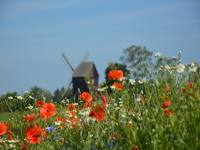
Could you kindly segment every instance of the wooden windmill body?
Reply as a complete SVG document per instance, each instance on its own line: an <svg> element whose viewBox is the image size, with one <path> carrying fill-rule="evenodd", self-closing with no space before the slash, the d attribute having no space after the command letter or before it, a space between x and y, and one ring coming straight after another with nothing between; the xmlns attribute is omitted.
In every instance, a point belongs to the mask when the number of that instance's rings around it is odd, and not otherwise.
<svg viewBox="0 0 200 150"><path fill-rule="evenodd" d="M89 92L88 84L86 83L85 79L85 75L89 77L91 83L94 87L98 87L98 83L99 75L95 66L94 62L86 62L88 55L86 55L84 59L83 59L76 69L73 69L73 68L65 54L63 53L62 55L65 61L67 62L68 66L72 72L72 79L69 80L67 87L63 95L64 96L67 91L70 87L71 82L72 84L73 90L73 94L76 98L77 99L79 93L78 92L79 90L82 94L82 92Z"/></svg>

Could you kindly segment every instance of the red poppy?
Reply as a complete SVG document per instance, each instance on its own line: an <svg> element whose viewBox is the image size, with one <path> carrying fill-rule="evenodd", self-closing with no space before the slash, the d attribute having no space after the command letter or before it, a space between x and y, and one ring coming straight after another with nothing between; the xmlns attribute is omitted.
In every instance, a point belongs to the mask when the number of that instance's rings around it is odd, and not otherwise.
<svg viewBox="0 0 200 150"><path fill-rule="evenodd" d="M66 118L58 117L56 117L57 122L58 121L60 121L64 122Z"/></svg>
<svg viewBox="0 0 200 150"><path fill-rule="evenodd" d="M164 110L164 114L165 116L169 116L170 114L175 115L177 113L175 113L171 110Z"/></svg>
<svg viewBox="0 0 200 150"><path fill-rule="evenodd" d="M76 118L74 118L70 121L73 123L77 123L80 124L80 119Z"/></svg>
<svg viewBox="0 0 200 150"><path fill-rule="evenodd" d="M102 100L104 108L105 107L108 105L107 101L107 97L106 99L107 95L103 94L105 95L102 95Z"/></svg>
<svg viewBox="0 0 200 150"><path fill-rule="evenodd" d="M72 116L69 118L74 118L72 117L76 116L76 113L72 111L71 111L67 114Z"/></svg>
<svg viewBox="0 0 200 150"><path fill-rule="evenodd" d="M171 100L166 100L163 104L162 108L164 108L162 109L166 108L171 105Z"/></svg>
<svg viewBox="0 0 200 150"><path fill-rule="evenodd" d="M71 110L78 109L78 106L73 104L69 104L68 109Z"/></svg>
<svg viewBox="0 0 200 150"><path fill-rule="evenodd" d="M27 150L27 147L29 143L20 143L18 144L22 147L20 148Z"/></svg>
<svg viewBox="0 0 200 150"><path fill-rule="evenodd" d="M57 117L54 119L57 121L59 121L59 126L64 126L66 124L65 120L69 118Z"/></svg>
<svg viewBox="0 0 200 150"><path fill-rule="evenodd" d="M83 104L83 108L87 108L92 106L92 103L91 102L87 102Z"/></svg>
<svg viewBox="0 0 200 150"><path fill-rule="evenodd" d="M132 149L134 150L138 150L139 148L139 146L136 146Z"/></svg>
<svg viewBox="0 0 200 150"><path fill-rule="evenodd" d="M111 140L116 140L118 136L117 132L116 134L111 134L110 137Z"/></svg>
<svg viewBox="0 0 200 150"><path fill-rule="evenodd" d="M98 105L94 107L93 106L92 111L89 115L90 117L94 117L99 121L103 120L105 117L106 113L101 105L97 104Z"/></svg>
<svg viewBox="0 0 200 150"><path fill-rule="evenodd" d="M41 141L41 138L39 137L44 136L45 137L46 136L46 132L41 129L37 124L34 124L34 127L31 128L29 125L26 129L26 133L25 134L26 138L30 140L29 143L34 144L32 143L37 143Z"/></svg>
<svg viewBox="0 0 200 150"><path fill-rule="evenodd" d="M184 89L182 89L182 93L186 93L186 90Z"/></svg>
<svg viewBox="0 0 200 150"><path fill-rule="evenodd" d="M122 70L111 70L108 74L108 79L113 79L120 80L123 76L124 78L124 74Z"/></svg>
<svg viewBox="0 0 200 150"><path fill-rule="evenodd" d="M172 88L171 86L168 86L163 89L164 93L170 92Z"/></svg>
<svg viewBox="0 0 200 150"><path fill-rule="evenodd" d="M186 82L186 85L188 89L192 89L193 85L193 83L192 82L188 82L187 84Z"/></svg>
<svg viewBox="0 0 200 150"><path fill-rule="evenodd" d="M192 82L188 82L187 84L186 82L186 89L184 88L182 89L182 93L187 93L185 92L189 89L193 89L193 83Z"/></svg>
<svg viewBox="0 0 200 150"><path fill-rule="evenodd" d="M83 92L80 96L82 99L83 100L87 102L93 101L92 100L92 96L87 92Z"/></svg>
<svg viewBox="0 0 200 150"><path fill-rule="evenodd" d="M12 130L8 122L5 122L7 123L3 123L5 124L7 128L7 132L9 140L13 140L13 137L11 133Z"/></svg>
<svg viewBox="0 0 200 150"><path fill-rule="evenodd" d="M123 76L123 71L121 70L112 70L108 73L108 77L109 79L113 79L120 80Z"/></svg>
<svg viewBox="0 0 200 150"><path fill-rule="evenodd" d="M7 132L7 127L4 123L0 123L0 135L6 134Z"/></svg>
<svg viewBox="0 0 200 150"><path fill-rule="evenodd" d="M43 105L43 101L39 100L34 104L40 107L44 106Z"/></svg>
<svg viewBox="0 0 200 150"><path fill-rule="evenodd" d="M41 118L46 119L54 116L56 110L56 106L52 103L45 103L41 108L39 112L40 113L40 117L43 117Z"/></svg>
<svg viewBox="0 0 200 150"><path fill-rule="evenodd" d="M112 86L113 86L118 90L122 90L123 88L122 83L120 83L114 82Z"/></svg>
<svg viewBox="0 0 200 150"><path fill-rule="evenodd" d="M27 122L32 123L35 119L36 121L36 115L34 114L31 115L27 114L25 120L24 118L24 122Z"/></svg>

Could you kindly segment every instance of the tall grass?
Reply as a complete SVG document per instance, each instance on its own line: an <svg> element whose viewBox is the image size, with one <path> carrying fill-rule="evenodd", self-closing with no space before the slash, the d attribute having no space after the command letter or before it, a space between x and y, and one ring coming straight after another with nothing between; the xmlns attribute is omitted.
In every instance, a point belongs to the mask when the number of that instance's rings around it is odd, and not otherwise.
<svg viewBox="0 0 200 150"><path fill-rule="evenodd" d="M8 140L8 133L1 135L0 144L2 149L11 149L12 146L17 149L21 149L20 143L27 144L26 149L47 149L51 150L56 149L62 150L66 149L73 150L77 149L84 150L95 150L99 149L106 150L106 149L127 150L138 149L137 146L142 150L150 150L148 149L159 150L165 149L174 150L195 150L200 149L200 75L198 71L194 72L191 72L189 66L185 68L183 72L178 72L178 66L171 66L170 68L160 67L157 71L152 71L151 78L147 79L143 78L140 81L130 82L131 81L129 76L115 82L120 82L123 86L123 90L118 90L114 87L112 87L112 91L106 98L107 105L104 109L106 114L100 122L90 114L98 104L102 105L105 101L103 101L101 96L107 94L107 87L103 88L97 93L92 90L89 93L93 96L92 107L84 108L83 107L84 102L80 97L78 103L73 105L79 108L70 110L70 105L67 100L63 100L62 109L58 109L55 115L47 119L42 119L39 114L40 107L34 104L31 106L34 108L25 110L22 114L16 116L8 121L12 131L13 140ZM38 124L48 134L44 137L40 136L42 140L35 144L29 144L30 140L25 135L27 126L33 126L34 123ZM27 114L36 114L36 119L31 123L23 122ZM162 107L166 100L170 100L172 102L166 107ZM52 130L46 131L48 127L52 127ZM10 142L14 142L11 147ZM74 112L73 116L70 112Z"/></svg>

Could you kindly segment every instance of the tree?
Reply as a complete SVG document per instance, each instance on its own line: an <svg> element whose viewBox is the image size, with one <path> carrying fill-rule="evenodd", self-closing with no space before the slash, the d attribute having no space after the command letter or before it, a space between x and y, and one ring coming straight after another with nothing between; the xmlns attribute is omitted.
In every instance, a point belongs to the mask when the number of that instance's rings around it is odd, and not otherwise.
<svg viewBox="0 0 200 150"><path fill-rule="evenodd" d="M62 94L60 90L57 88L55 92L54 91L53 101L56 102L60 103L62 98Z"/></svg>
<svg viewBox="0 0 200 150"><path fill-rule="evenodd" d="M42 95L46 98L46 102L50 101L52 99L52 95L50 91L36 86L35 86L31 88L30 93L33 93L35 97L36 96L37 98L37 96Z"/></svg>
<svg viewBox="0 0 200 150"><path fill-rule="evenodd" d="M73 93L72 89L69 88L66 92L65 92L65 88L63 87L60 89L57 88L55 92L54 91L53 101L58 103L62 102L63 99L70 99L72 101L71 99L73 99ZM65 94L63 95L64 92Z"/></svg>
<svg viewBox="0 0 200 150"><path fill-rule="evenodd" d="M151 66L153 65L152 61L152 57L151 59L153 53L147 50L145 46L144 47L132 45L130 47L123 50L124 55L120 57L120 61L122 61L122 63L127 65L130 69L133 69L133 76L137 79L145 74L145 75L147 74L149 70L148 71L149 66Z"/></svg>

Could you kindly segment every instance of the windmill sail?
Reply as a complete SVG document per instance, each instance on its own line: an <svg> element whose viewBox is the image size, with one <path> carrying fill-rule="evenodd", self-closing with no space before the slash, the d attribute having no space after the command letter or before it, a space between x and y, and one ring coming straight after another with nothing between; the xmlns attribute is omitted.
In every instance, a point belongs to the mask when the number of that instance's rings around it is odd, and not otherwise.
<svg viewBox="0 0 200 150"><path fill-rule="evenodd" d="M85 62L89 56L89 54L87 53L85 53L81 62Z"/></svg>
<svg viewBox="0 0 200 150"><path fill-rule="evenodd" d="M66 55L63 53L62 54L62 55L64 59L67 63L71 69L73 73L74 71L74 70Z"/></svg>
<svg viewBox="0 0 200 150"><path fill-rule="evenodd" d="M70 89L70 86L72 82L71 79L69 79L66 86L65 91L63 92L61 97L63 98L68 90Z"/></svg>

